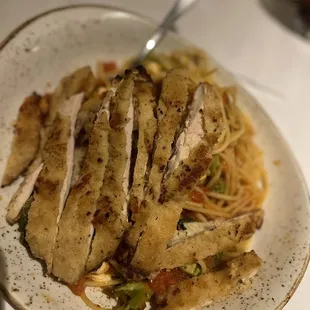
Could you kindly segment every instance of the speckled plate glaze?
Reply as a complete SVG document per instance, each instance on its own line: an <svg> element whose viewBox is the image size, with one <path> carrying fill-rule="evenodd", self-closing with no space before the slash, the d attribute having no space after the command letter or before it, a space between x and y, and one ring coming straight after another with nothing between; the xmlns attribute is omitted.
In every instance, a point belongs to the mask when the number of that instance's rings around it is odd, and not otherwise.
<svg viewBox="0 0 310 310"><path fill-rule="evenodd" d="M137 53L143 40L150 35L156 26L150 21L137 15L112 8L95 6L76 6L54 10L43 14L22 25L2 44L0 54L0 135L1 139L0 158L0 177L3 171L10 148L13 131L12 124L23 98L34 90L45 91L56 84L61 77L75 69L86 64L94 65L97 59L121 61ZM254 281L251 289L243 295L230 297L222 302L212 305L211 309L242 310L281 309L292 295L300 282L309 261L309 199L303 178L288 147L275 126L256 101L239 86L239 104L251 117L257 131L257 141L264 150L266 167L270 178L270 194L265 204L265 219L262 229L255 235L253 247L264 260L265 264ZM80 298L73 295L67 287L44 276L41 264L28 256L26 249L18 242L19 234L16 226L9 226L5 220L6 208L9 200L19 184L20 180L9 187L1 190L0 213L0 288L12 305L19 309L72 309L77 310L86 308ZM190 46L185 40L170 33L159 48L163 51ZM236 79L211 58L211 65L219 68L217 76L219 83L226 85L237 84ZM88 293L101 305L107 306L112 303L99 291L94 290ZM280 166L274 166L274 160L280 160Z"/></svg>

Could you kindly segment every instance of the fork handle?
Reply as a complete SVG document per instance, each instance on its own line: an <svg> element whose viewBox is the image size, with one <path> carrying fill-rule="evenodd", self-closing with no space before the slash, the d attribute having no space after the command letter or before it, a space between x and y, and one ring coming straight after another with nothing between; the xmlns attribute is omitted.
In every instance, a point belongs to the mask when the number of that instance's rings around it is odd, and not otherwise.
<svg viewBox="0 0 310 310"><path fill-rule="evenodd" d="M140 64L151 52L162 40L166 34L169 29L173 26L176 20L182 16L184 12L188 10L194 3L199 0L177 0L162 22L159 27L156 31L148 41L139 54L137 61Z"/></svg>
<svg viewBox="0 0 310 310"><path fill-rule="evenodd" d="M183 15L183 13L187 11L197 0L177 0L173 6L164 19L160 26L160 27L164 28L168 28L172 27L176 20Z"/></svg>

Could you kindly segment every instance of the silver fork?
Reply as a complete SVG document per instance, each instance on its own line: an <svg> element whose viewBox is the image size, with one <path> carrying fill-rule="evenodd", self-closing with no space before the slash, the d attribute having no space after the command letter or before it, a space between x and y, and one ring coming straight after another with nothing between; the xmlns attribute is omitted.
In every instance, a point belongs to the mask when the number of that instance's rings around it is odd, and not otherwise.
<svg viewBox="0 0 310 310"><path fill-rule="evenodd" d="M177 0L160 25L153 35L147 41L138 55L134 62L133 67L139 65L155 48L163 39L167 33L169 29L171 29L176 21L178 19L196 2L199 0Z"/></svg>

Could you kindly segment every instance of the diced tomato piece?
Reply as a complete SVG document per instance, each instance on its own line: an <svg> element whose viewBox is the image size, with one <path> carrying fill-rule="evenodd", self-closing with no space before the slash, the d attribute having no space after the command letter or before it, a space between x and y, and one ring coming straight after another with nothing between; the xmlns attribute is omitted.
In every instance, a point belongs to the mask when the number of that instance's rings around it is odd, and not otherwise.
<svg viewBox="0 0 310 310"><path fill-rule="evenodd" d="M202 193L198 191L192 191L189 195L190 199L194 202L199 203L203 203L204 201L204 197Z"/></svg>
<svg viewBox="0 0 310 310"><path fill-rule="evenodd" d="M103 65L103 69L105 73L115 72L117 70L117 66L115 62L104 62Z"/></svg>
<svg viewBox="0 0 310 310"><path fill-rule="evenodd" d="M81 296L85 291L85 278L81 278L78 282L77 284L72 285L68 285L68 286L72 292L74 294L78 296Z"/></svg>
<svg viewBox="0 0 310 310"><path fill-rule="evenodd" d="M188 275L183 272L177 268L170 270L162 270L153 280L149 282L149 286L154 293L159 296L163 295L171 285L174 285L188 278Z"/></svg>

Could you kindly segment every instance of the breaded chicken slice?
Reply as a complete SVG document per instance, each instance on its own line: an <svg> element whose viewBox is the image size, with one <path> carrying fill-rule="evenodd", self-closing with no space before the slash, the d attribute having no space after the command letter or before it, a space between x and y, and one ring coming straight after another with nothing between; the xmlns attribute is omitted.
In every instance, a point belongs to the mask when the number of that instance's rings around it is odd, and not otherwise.
<svg viewBox="0 0 310 310"><path fill-rule="evenodd" d="M22 173L26 170L35 157L39 149L40 141L40 132L42 125L42 116L39 104L41 97L34 93L34 94L25 98L24 102L20 108L17 121L15 126L15 130L11 150L4 173L2 181L2 187L10 184Z"/></svg>
<svg viewBox="0 0 310 310"><path fill-rule="evenodd" d="M261 227L261 220L263 217L263 212L261 209L221 223L212 230L206 230L193 236L189 236L178 243L170 247L168 247L165 253L165 257L159 260L159 265L164 268L172 268L194 263L199 260L223 251L234 251L239 243L252 237L256 230Z"/></svg>
<svg viewBox="0 0 310 310"><path fill-rule="evenodd" d="M133 95L135 111L134 132L133 150L132 151L134 158L133 180L130 195L130 201L129 206L132 213L131 217L134 222L135 220L135 214L139 213L139 207L145 197L146 191L146 185L148 181L150 166L150 160L152 159L152 155L155 135L157 131L156 106L157 106L155 94L155 87L151 79L147 74L144 68L140 66L139 71L135 76L134 87L134 93Z"/></svg>
<svg viewBox="0 0 310 310"><path fill-rule="evenodd" d="M161 256L166 250L168 242L171 240L176 230L178 221L180 217L182 209L174 202L168 202L162 205L150 200L145 202L148 213L148 217L145 217L146 222L144 231L142 233L131 262L131 266L144 272L149 273L154 270L154 262L157 268L157 263Z"/></svg>
<svg viewBox="0 0 310 310"><path fill-rule="evenodd" d="M92 222L93 217L96 210L96 204L99 197L108 158L109 113L109 108L110 102L115 92L111 89L107 94L98 113L97 114L89 142L85 159L83 163L81 173L77 182L72 189L69 196L59 224L59 229L53 253L53 266L52 273L57 277L69 284L74 284L86 273L85 269L94 230Z"/></svg>
<svg viewBox="0 0 310 310"><path fill-rule="evenodd" d="M39 104L42 113L45 117L44 122L44 127L41 126L41 130L36 132L35 135L40 137L40 146L34 160L28 170L23 181L9 203L7 217L7 221L11 224L15 223L18 220L20 212L33 191L34 185L42 166L42 158L41 153L42 149L45 144L51 130L51 125L56 115L62 107L66 99L83 89L87 93L91 92L95 86L96 82L91 70L89 67L84 67L77 70L70 75L63 78L52 95L47 95L43 96ZM34 135L33 130L29 136ZM78 172L79 168L74 170ZM77 155L78 151L74 153Z"/></svg>
<svg viewBox="0 0 310 310"><path fill-rule="evenodd" d="M191 99L192 82L191 81L183 70L171 70L166 76L163 81L160 97L157 109L158 127L158 131L156 136L155 147L151 171L150 170L149 185L150 195L153 195L156 202L159 199L161 190L161 184L166 171L169 158L173 155L173 147L184 124L184 119L187 113L187 107L188 103Z"/></svg>
<svg viewBox="0 0 310 310"><path fill-rule="evenodd" d="M249 288L251 279L256 275L263 262L254 251L243 253L243 254L227 263L227 265L224 269L207 273L196 277L185 280L176 285L169 288L165 300L164 305L160 308L172 310L175 309L180 310L201 309L206 306L210 305L214 302L233 293L240 293Z"/></svg>
<svg viewBox="0 0 310 310"><path fill-rule="evenodd" d="M34 199L31 204L28 216L28 223L26 229L26 240L34 256L42 259L46 262L48 272L51 272L52 262L52 253L56 236L58 231L58 222L62 213L69 190L71 181L73 163L74 143L74 132L77 115L83 99L83 94L78 94L65 101L59 112L56 116L51 127L47 141L42 151L43 168L40 172L35 184L34 193Z"/></svg>
<svg viewBox="0 0 310 310"><path fill-rule="evenodd" d="M112 256L116 249L126 228L128 227L128 217L127 213L129 188L129 180L132 144L133 119L134 115L133 104L134 75L130 72L126 72L126 75L117 90L110 107L110 130L108 139L109 143L109 158L104 176L104 180L93 221L95 232L87 265L87 270L91 270L100 266L104 260Z"/></svg>
<svg viewBox="0 0 310 310"><path fill-rule="evenodd" d="M132 149L133 159L132 165L134 166L133 170L132 183L129 200L130 220L134 224L123 239L122 249L125 246L131 248L135 248L140 236L141 230L145 225L146 219L148 215L145 211L147 210L144 199L146 198L148 179L150 170L153 151L154 140L157 129L156 108L156 104L155 87L151 79L146 73L144 68L140 67L139 72L135 75L133 99L134 99L135 114ZM124 253L120 255L124 258Z"/></svg>
<svg viewBox="0 0 310 310"><path fill-rule="evenodd" d="M169 160L168 169L164 179L160 201L166 201L170 199L175 199L186 195L207 172L212 158L212 151L220 136L224 133L223 122L223 103L219 91L216 87L206 83L201 83L196 89L194 95L193 100L188 106L189 111L184 128L177 140L173 157Z"/></svg>
<svg viewBox="0 0 310 310"><path fill-rule="evenodd" d="M54 92L51 99L49 112L45 124L48 126L50 126L59 110L66 100L72 96L81 92L84 92L84 97L86 97L93 91L96 86L96 80L94 76L90 67L86 66L81 68L80 68L75 71L71 74L61 79L61 80Z"/></svg>
<svg viewBox="0 0 310 310"><path fill-rule="evenodd" d="M221 223L212 227L208 227L196 234L190 235L180 239L169 246L169 240L162 238L158 231L168 230L173 227L175 232L178 219L165 221L164 214L158 214L156 229L148 225L143 234L150 236L144 244L140 241L137 247L134 258L131 263L132 267L138 269L144 274L146 274L163 269L171 269L185 265L191 264L222 251L229 251L234 250L239 243L244 240L248 240L261 225L260 219L263 217L263 211L259 210L247 214ZM152 255L154 246L157 250L156 255ZM161 247L157 246L159 242L163 245ZM141 251L138 247L143 244Z"/></svg>

